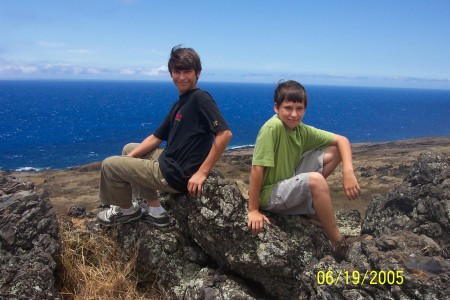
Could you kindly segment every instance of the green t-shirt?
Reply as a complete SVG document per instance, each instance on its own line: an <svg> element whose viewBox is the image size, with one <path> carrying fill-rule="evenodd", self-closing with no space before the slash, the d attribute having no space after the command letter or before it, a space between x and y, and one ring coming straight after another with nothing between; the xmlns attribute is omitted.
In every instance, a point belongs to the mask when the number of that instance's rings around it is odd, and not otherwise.
<svg viewBox="0 0 450 300"><path fill-rule="evenodd" d="M318 129L301 123L293 130L287 129L276 114L261 127L256 140L252 161L252 165L265 166L262 187L260 193L260 207L265 208L268 202L270 195L275 184L283 180L293 177L295 168L297 167L304 153L312 150L325 148L331 144L334 137L333 133Z"/></svg>

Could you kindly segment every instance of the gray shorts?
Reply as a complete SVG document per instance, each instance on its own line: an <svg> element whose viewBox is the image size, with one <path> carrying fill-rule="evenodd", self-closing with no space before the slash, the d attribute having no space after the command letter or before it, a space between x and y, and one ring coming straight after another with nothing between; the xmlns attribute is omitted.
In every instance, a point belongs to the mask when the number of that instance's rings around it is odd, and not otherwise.
<svg viewBox="0 0 450 300"><path fill-rule="evenodd" d="M312 204L312 197L309 182L309 172L317 172L322 173L323 167L323 163L324 151L320 149L310 151L304 154L302 159L294 172L293 177L277 183L272 190L266 210L275 213L288 215L311 214L316 214Z"/></svg>

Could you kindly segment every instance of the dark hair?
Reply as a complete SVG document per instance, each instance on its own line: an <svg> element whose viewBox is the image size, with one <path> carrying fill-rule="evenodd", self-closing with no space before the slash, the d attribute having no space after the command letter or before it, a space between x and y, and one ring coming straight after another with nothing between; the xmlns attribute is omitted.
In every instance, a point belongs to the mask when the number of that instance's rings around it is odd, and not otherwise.
<svg viewBox="0 0 450 300"><path fill-rule="evenodd" d="M168 68L171 75L173 70L189 70L194 69L195 73L197 74L202 70L200 58L196 51L191 48L183 48L182 45L178 45L173 47L171 51L170 58L168 64Z"/></svg>
<svg viewBox="0 0 450 300"><path fill-rule="evenodd" d="M306 109L308 102L308 97L305 88L301 84L296 81L292 80L286 81L279 81L278 85L274 93L274 101L279 108L283 101L294 102L298 102L303 103Z"/></svg>

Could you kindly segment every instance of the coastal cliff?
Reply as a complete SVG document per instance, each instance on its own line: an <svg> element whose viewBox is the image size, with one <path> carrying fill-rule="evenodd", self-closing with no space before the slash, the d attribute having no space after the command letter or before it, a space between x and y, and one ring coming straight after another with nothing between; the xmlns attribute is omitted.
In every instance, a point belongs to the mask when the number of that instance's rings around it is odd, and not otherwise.
<svg viewBox="0 0 450 300"><path fill-rule="evenodd" d="M342 230L348 234L370 233L374 238L353 245L345 261L339 264L330 256L330 249L327 239L316 222L300 216L269 216L274 224L257 236L251 234L246 227L246 215L245 182L245 178L229 178L235 171L248 167L248 154L243 153L224 156L222 163L231 168L218 167L225 176L215 171L207 178L201 198L193 198L183 195L173 196L162 194L163 203L172 212L175 223L168 228L158 229L141 222L119 226L113 230L102 230L92 218L97 210L90 202L89 194L96 190L95 184L88 189L81 185L75 192L74 185L54 186L49 193L41 192L32 198L41 207L61 201L61 194L57 195L57 190L71 189L85 200L70 206L70 214L83 223L92 235L110 235L125 253L121 260L136 259L135 273L142 286L151 281L156 283L168 299L367 299L442 299L449 294L450 272L449 226L450 202L449 139L445 139L432 150L443 150L416 155L397 144L368 144L354 151L358 175L372 184L376 181L379 189L392 185L387 193L371 194L364 208L338 210L337 215ZM15 196L17 191L3 189L18 181L10 175L3 174L0 212L1 218L0 230L2 262L13 256L7 233L14 222L9 219L12 209L22 203L22 215L28 216L29 198ZM27 174L35 183L22 183L30 193L35 193L36 187L52 186L57 177L42 178L42 173ZM0 282L2 295L19 296L26 291L11 287L21 285L15 282L21 276L9 276L8 282ZM98 174L98 163L73 170L60 172L89 175ZM52 246L47 263L50 273L56 274L56 253L59 246ZM31 240L30 245L38 245L43 239L37 233L25 237ZM54 280L47 280L46 293L55 296L55 287L47 288ZM49 227L48 235L56 240L58 235L53 225ZM415 156L410 165L400 163L409 155ZM59 202L55 207L62 215L67 213ZM43 247L37 246L21 250L21 254ZM49 206L47 218L57 219ZM14 243L20 243L21 234L16 233ZM370 153L372 160L362 157L362 153ZM391 154L393 159L390 165L384 164ZM402 151L407 153L401 157L394 154ZM30 275L40 276L34 268ZM366 164L357 164L358 160L365 160ZM26 174L12 174L23 178ZM369 190L374 187L363 186L363 189ZM34 290L45 290L41 285ZM373 159L378 151L381 157Z"/></svg>

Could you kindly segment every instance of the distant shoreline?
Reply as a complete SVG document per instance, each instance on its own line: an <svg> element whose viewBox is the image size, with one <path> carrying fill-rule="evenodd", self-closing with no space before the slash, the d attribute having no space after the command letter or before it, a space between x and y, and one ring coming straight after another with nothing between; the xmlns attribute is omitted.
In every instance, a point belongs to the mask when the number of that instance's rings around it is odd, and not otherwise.
<svg viewBox="0 0 450 300"><path fill-rule="evenodd" d="M398 140L382 142L370 142L352 143L353 152L355 154L372 150L379 148L384 148L392 146L415 148L415 146L419 147L434 146L448 147L448 151L450 152L450 136L436 136L434 137L428 137L412 139ZM101 163L101 161L96 161L89 163L60 169L23 167L15 169L0 169L0 171L7 172L34 172L57 171L62 170L60 171L75 169L85 166L95 165ZM245 145L243 146L238 146L227 149L223 154L227 156L244 155L248 155L253 153L254 145ZM366 150L365 147L369 147Z"/></svg>
<svg viewBox="0 0 450 300"><path fill-rule="evenodd" d="M432 145L440 145L445 146L446 144L449 148L448 150L450 151L450 136L434 136L430 137L426 137L411 139L396 140L379 142L364 142L352 143L352 148L357 149L363 148L365 146L370 146L370 148L375 148L378 146L385 146L387 147L391 145L396 145L400 146L404 145L413 146L417 143L417 146ZM246 146L230 148L225 151L225 154L246 154L253 151L254 145L246 145Z"/></svg>
<svg viewBox="0 0 450 300"><path fill-rule="evenodd" d="M72 83L89 83L93 82L95 83L99 82L110 83L108 82L117 83L129 83L146 84L151 83L172 85L172 81L170 78L154 79L143 78L139 79L134 79L112 78L107 79L65 78L1 78L0 83L28 82L47 83L63 83L67 82ZM441 90L446 91L450 90L450 87L445 86L439 87L434 87L394 85L389 84L383 85L361 84L354 85L350 83L346 84L334 83L312 83L310 84L304 84L306 88L311 87L353 88L372 89L391 89L414 90ZM277 85L272 81L249 82L247 81L231 81L225 80L221 81L207 80L202 80L199 85L201 89L201 84L210 85L224 84L229 85L267 85L273 87Z"/></svg>

